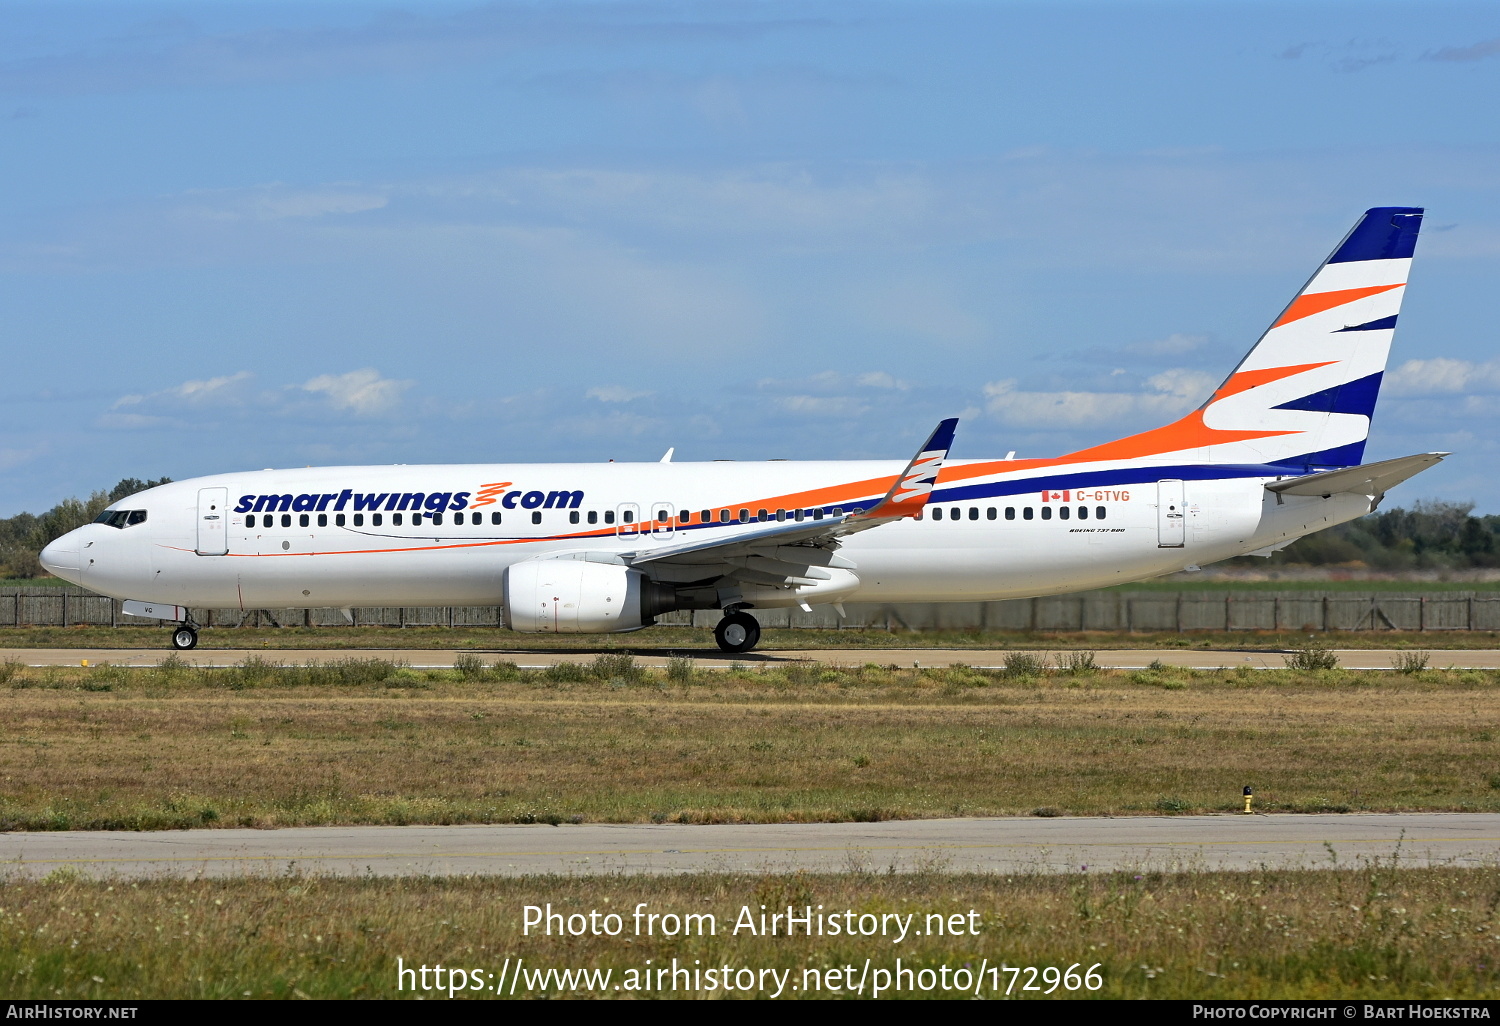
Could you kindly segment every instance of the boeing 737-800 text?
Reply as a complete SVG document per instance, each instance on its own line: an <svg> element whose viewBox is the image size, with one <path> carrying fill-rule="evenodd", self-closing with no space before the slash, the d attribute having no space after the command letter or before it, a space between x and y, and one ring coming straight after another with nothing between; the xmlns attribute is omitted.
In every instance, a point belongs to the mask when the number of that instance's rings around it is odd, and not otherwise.
<svg viewBox="0 0 1500 1026"><path fill-rule="evenodd" d="M1393 487L1446 455L1429 453L1360 465L1422 217L1421 208L1370 209L1204 405L1166 426L1051 459L947 459L957 421L945 419L910 461L521 464L310 468L226 474L162 485L116 503L97 520L48 544L41 561L52 574L126 602L126 612L174 622L173 645L193 648L197 632L189 609L502 604L506 626L520 632L622 632L650 625L657 614L680 609L722 609L716 638L725 651L745 651L760 639L753 609L858 601L978 601L1054 594L1138 580L1247 553L1268 554L1311 532L1365 515Z"/></svg>

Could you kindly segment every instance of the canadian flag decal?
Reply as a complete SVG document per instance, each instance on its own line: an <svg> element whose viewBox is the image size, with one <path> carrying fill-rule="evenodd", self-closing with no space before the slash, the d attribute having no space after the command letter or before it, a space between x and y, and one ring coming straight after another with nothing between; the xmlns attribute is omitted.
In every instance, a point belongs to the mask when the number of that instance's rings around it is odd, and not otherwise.
<svg viewBox="0 0 1500 1026"><path fill-rule="evenodd" d="M1051 490L1043 490L1041 494L1041 501L1046 502L1052 501L1071 502L1070 490L1053 491Z"/></svg>

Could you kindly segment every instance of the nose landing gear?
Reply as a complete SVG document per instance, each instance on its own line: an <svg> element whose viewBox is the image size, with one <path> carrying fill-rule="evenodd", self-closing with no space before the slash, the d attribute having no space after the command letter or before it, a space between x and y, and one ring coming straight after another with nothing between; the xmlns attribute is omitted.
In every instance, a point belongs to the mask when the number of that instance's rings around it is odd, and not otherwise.
<svg viewBox="0 0 1500 1026"><path fill-rule="evenodd" d="M172 647L177 650L190 650L196 647L198 639L196 625L189 623L183 623L174 628L171 639Z"/></svg>
<svg viewBox="0 0 1500 1026"><path fill-rule="evenodd" d="M754 617L742 611L735 611L727 614L715 628L715 640L722 651L733 653L745 652L752 649L759 643L761 632L760 625Z"/></svg>

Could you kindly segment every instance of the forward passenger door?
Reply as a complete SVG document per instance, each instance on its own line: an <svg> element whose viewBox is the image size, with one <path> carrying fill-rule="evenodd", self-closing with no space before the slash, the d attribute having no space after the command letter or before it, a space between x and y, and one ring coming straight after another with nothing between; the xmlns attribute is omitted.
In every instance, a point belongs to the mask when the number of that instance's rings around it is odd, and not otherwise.
<svg viewBox="0 0 1500 1026"><path fill-rule="evenodd" d="M228 489L224 487L198 489L196 554L208 556L228 554Z"/></svg>

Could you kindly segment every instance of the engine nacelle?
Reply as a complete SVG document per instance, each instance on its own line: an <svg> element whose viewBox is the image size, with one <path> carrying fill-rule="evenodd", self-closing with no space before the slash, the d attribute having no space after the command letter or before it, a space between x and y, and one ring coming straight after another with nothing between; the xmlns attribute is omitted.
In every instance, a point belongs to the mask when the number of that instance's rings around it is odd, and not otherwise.
<svg viewBox="0 0 1500 1026"><path fill-rule="evenodd" d="M673 588L651 581L645 574L616 563L595 562L577 558L549 558L520 561L506 568L503 579L504 623L511 630L530 633L605 633L634 630L651 624L655 615L675 608Z"/></svg>

